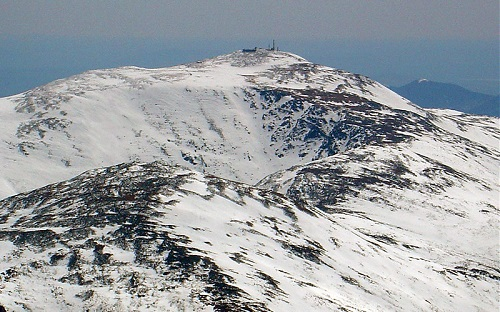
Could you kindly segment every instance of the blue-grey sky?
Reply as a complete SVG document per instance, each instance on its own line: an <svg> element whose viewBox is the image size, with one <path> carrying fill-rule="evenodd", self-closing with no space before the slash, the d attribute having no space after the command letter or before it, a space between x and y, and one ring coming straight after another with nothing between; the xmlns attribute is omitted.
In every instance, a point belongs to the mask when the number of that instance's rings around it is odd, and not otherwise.
<svg viewBox="0 0 500 312"><path fill-rule="evenodd" d="M287 0L228 1L224 0L178 0L174 1L90 0L0 0L0 80L5 85L22 83L26 78L36 83L42 79L53 79L92 68L131 65L150 67L166 66L212 56L245 47L265 46L275 38L282 49L302 55L311 61L364 74L387 84L400 85L421 77L456 83L483 92L498 93L498 76L499 0Z"/></svg>
<svg viewBox="0 0 500 312"><path fill-rule="evenodd" d="M498 38L498 0L368 0L364 1L350 0L257 0L248 1L228 0L183 0L165 1L151 0L147 1L129 0L1 0L0 31L5 34L22 35L131 37L144 37L168 39L208 39L264 39L269 38L292 39L410 39L494 39Z"/></svg>

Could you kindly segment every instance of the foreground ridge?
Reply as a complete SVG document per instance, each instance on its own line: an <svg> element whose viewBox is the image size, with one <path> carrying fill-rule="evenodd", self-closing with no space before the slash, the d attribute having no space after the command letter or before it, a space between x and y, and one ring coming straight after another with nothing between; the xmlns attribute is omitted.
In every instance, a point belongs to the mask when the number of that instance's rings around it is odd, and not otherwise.
<svg viewBox="0 0 500 312"><path fill-rule="evenodd" d="M500 273L491 248L496 230L490 225L499 211L488 205L481 211L457 209L450 212L440 196L441 208L398 198L407 187L403 183L391 197L374 182L364 194L381 193L374 199L363 196L335 205L328 193L292 194L288 197L268 190L198 173L185 168L155 163L129 163L87 172L73 179L0 201L1 279L0 303L10 310L34 309L53 310L95 309L105 311L137 310L145 307L149 310L193 310L210 308L216 311L278 311L295 308L329 311L386 310L416 311L431 308L439 310L465 306L488 310L497 304L494 294L500 282ZM483 241L477 246L459 246L469 235L477 232L473 238ZM398 185L405 174L404 170L395 169L390 172ZM446 177L457 183L465 178L453 172L442 172ZM307 169L316 174L339 174L335 169ZM316 209L318 195L331 208ZM460 225L462 238L456 238L451 228ZM352 192L346 191L344 197L334 192L335 198L346 200Z"/></svg>

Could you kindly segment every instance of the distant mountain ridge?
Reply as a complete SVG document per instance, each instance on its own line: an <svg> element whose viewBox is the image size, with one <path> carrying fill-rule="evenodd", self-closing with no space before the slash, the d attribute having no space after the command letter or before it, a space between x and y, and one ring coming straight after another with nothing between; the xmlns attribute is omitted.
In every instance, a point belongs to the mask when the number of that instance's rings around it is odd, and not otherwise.
<svg viewBox="0 0 500 312"><path fill-rule="evenodd" d="M426 79L420 79L411 82L403 86L389 88L408 99L421 107L430 108L451 109L472 114L493 116L500 117L500 95L490 95L471 91L455 84L431 81Z"/></svg>

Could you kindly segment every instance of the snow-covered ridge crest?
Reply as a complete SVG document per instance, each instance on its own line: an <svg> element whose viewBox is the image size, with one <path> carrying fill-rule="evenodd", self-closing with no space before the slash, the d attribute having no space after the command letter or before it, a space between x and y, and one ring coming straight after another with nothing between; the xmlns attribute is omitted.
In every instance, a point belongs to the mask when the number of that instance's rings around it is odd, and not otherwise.
<svg viewBox="0 0 500 312"><path fill-rule="evenodd" d="M33 90L50 92L68 96L80 94L91 91L101 91L112 88L125 88L141 89L155 84L180 83L195 86L200 85L206 88L229 88L246 86L299 88L320 88L329 92L350 93L364 96L371 100L382 102L399 109L404 109L422 114L421 110L382 85L364 76L312 63L301 57L291 53L264 49L258 49L253 52L236 51L232 53L191 63L165 68L149 69L131 66L109 69L93 70L48 84Z"/></svg>
<svg viewBox="0 0 500 312"><path fill-rule="evenodd" d="M293 64L310 63L302 57L286 52L259 49L254 52L247 52L239 51L195 62L169 67L152 69L133 66L125 66L117 68L92 70L63 79L59 79L53 82L26 92L24 94L43 91L71 95L77 95L85 92L127 87L137 89L158 83L182 81L195 82L202 78L202 74L215 75L211 78L217 79L219 85L234 86L241 86L246 74L259 75L261 71L276 67L285 67ZM203 82L210 85L211 79Z"/></svg>
<svg viewBox="0 0 500 312"><path fill-rule="evenodd" d="M278 66L284 66L299 63L310 63L309 61L293 53L267 49L255 48L257 49L240 50L227 54L189 64L187 66L200 66L228 64L228 63L232 66L237 67Z"/></svg>

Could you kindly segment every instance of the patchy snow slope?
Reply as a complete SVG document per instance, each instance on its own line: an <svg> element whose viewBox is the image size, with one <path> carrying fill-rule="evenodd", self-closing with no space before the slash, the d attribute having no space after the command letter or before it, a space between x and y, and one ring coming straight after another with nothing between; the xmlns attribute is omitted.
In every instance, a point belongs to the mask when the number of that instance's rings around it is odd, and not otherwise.
<svg viewBox="0 0 500 312"><path fill-rule="evenodd" d="M458 193L429 190L423 182L420 188L410 188L400 182L411 175L394 169L396 164L380 159L376 151L369 151L378 156L361 161L351 158L359 167L336 177L344 181L350 177L357 182L351 190L370 177L381 180L359 189L360 194L351 198L351 191L338 198L339 203L318 209L312 206L314 194L286 197L277 193L159 163L122 165L91 171L73 179L0 201L1 275L0 303L10 311L36 310L169 311L187 310L242 311L334 311L447 311L468 310L491 311L498 305L498 289L500 278L496 256L496 233L498 210L485 204L490 200L486 194L466 202L453 202ZM325 159L304 167L301 171L334 173L340 164ZM446 190L458 190L459 182L475 188L467 179L444 172L454 185ZM367 177L359 174L365 165L377 172ZM417 157L409 163L412 169L427 162ZM321 183L335 180L315 181L308 185L321 187ZM478 201L483 203L482 210L471 209ZM391 174L401 180L382 180Z"/></svg>

